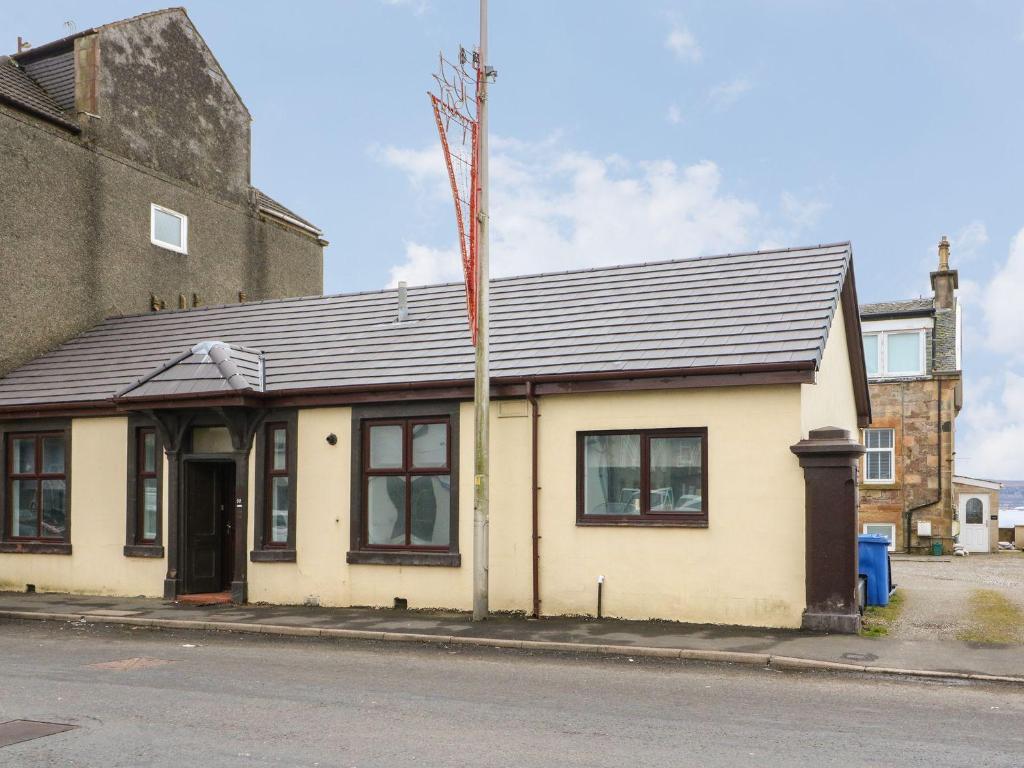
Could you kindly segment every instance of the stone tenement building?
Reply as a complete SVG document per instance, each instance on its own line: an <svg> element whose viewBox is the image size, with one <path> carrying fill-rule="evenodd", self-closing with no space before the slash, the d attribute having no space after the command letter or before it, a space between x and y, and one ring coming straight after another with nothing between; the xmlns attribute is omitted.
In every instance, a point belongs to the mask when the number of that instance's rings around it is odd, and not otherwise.
<svg viewBox="0 0 1024 768"><path fill-rule="evenodd" d="M0 341L0 374L42 353L109 316L199 305L322 293L323 240L319 229L250 185L250 113L184 10L175 7L83 31L66 38L0 58Z"/></svg>
<svg viewBox="0 0 1024 768"><path fill-rule="evenodd" d="M872 423L864 432L865 455L861 475L860 523L862 532L885 534L895 550L923 551L940 540L945 553L952 550L954 536L959 534L953 486L956 418L962 406L961 345L961 314L955 291L958 286L958 273L949 266L949 242L944 235L939 245L939 268L930 274L934 297L861 305L862 330L872 409Z"/></svg>

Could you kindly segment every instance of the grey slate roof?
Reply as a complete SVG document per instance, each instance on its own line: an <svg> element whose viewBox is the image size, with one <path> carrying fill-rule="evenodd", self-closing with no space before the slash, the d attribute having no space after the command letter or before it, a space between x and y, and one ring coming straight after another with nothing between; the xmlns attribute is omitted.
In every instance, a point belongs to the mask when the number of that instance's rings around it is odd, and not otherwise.
<svg viewBox="0 0 1024 768"><path fill-rule="evenodd" d="M584 373L622 375L638 372L771 364L817 367L851 262L851 247L847 243L798 249L737 254L492 280L491 331L492 376L496 378L553 377ZM397 323L397 290L268 301L112 318L0 379L0 408L31 404L105 401L198 342L212 339L262 352L266 393L319 388L357 388L442 381L472 381L474 356L467 329L463 285L447 284L409 289L409 320Z"/></svg>
<svg viewBox="0 0 1024 768"><path fill-rule="evenodd" d="M322 234L322 230L313 224L276 201L261 190L257 188L253 188L255 192L257 205L260 210L273 216L287 220L292 219L291 223L307 230L314 234L318 235Z"/></svg>
<svg viewBox="0 0 1024 768"><path fill-rule="evenodd" d="M9 58L0 56L0 101L4 101L20 109L28 111L51 122L77 132L80 128L70 115L64 111L52 95Z"/></svg>
<svg viewBox="0 0 1024 768"><path fill-rule="evenodd" d="M206 394L245 391L261 393L264 389L263 355L257 351L217 341L207 341L198 343L167 361L164 365L118 392L118 398L138 398L164 397L198 393Z"/></svg>
<svg viewBox="0 0 1024 768"><path fill-rule="evenodd" d="M914 299L863 304L859 307L862 317L917 313L922 314L930 314L933 309L933 298L916 298Z"/></svg>
<svg viewBox="0 0 1024 768"><path fill-rule="evenodd" d="M61 109L73 112L75 107L75 73L73 45L66 50L58 51L48 55L30 58L31 50L17 59L25 72L47 92Z"/></svg>

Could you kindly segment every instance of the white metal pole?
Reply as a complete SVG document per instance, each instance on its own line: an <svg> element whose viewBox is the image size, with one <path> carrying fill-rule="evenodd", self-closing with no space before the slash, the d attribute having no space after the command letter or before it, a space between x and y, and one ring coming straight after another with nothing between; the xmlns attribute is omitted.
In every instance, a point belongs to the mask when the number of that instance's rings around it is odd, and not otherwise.
<svg viewBox="0 0 1024 768"><path fill-rule="evenodd" d="M475 364L474 521L474 538L473 621L485 620L489 612L489 360L488 338L489 315L488 206L487 40L487 0L480 0L480 31L479 54L480 100L478 107L479 133L479 182L477 284L477 338Z"/></svg>

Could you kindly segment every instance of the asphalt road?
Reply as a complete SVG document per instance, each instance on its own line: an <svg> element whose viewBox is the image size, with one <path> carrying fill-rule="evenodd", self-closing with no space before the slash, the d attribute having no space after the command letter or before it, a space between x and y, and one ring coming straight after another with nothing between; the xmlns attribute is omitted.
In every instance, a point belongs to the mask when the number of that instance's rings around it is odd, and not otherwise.
<svg viewBox="0 0 1024 768"><path fill-rule="evenodd" d="M0 721L27 719L76 724L76 730L0 748L0 766L188 766L198 768L244 765L303 766L607 766L617 768L641 766L1019 766L1024 764L1024 691L1010 687L861 678L856 676L772 671L677 662L378 643L340 642L34 622L0 622ZM140 658L154 661L124 669L89 666Z"/></svg>

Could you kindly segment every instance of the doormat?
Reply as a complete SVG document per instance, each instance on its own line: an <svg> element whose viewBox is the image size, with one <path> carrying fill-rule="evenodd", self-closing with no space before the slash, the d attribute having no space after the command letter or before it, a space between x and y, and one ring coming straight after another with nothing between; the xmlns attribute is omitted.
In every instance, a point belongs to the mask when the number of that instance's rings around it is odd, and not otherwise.
<svg viewBox="0 0 1024 768"><path fill-rule="evenodd" d="M232 604L232 600L230 592L223 592L221 593L208 593L181 595L177 597L175 602L180 605L186 605L196 607L219 605L228 605Z"/></svg>
<svg viewBox="0 0 1024 768"><path fill-rule="evenodd" d="M77 728L79 727L74 725L26 720L14 720L0 723L0 747L3 747L47 736L53 735Z"/></svg>

